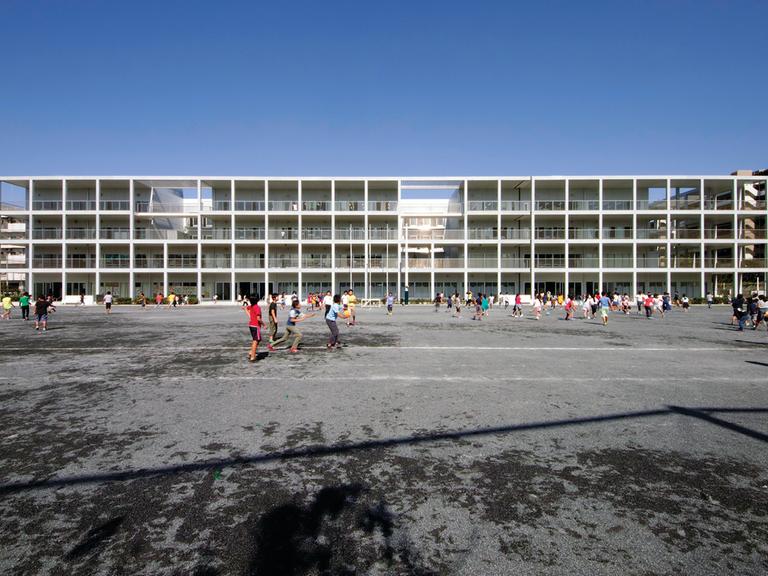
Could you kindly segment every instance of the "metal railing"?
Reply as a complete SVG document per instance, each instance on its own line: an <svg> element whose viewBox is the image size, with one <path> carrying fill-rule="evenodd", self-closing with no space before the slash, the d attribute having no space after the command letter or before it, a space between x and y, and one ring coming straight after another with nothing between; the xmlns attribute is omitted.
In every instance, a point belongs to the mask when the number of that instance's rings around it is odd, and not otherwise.
<svg viewBox="0 0 768 576"><path fill-rule="evenodd" d="M501 257L501 268L524 269L530 269L530 259L513 257L513 258L506 257Z"/></svg>
<svg viewBox="0 0 768 576"><path fill-rule="evenodd" d="M66 259L66 268L96 268L96 260L95 255L87 255L83 256L73 255L68 255Z"/></svg>
<svg viewBox="0 0 768 576"><path fill-rule="evenodd" d="M329 255L320 255L302 254L302 268L332 268L332 257Z"/></svg>
<svg viewBox="0 0 768 576"><path fill-rule="evenodd" d="M67 228L66 233L66 239L96 239L96 228Z"/></svg>
<svg viewBox="0 0 768 576"><path fill-rule="evenodd" d="M434 267L439 269L452 268L464 268L464 258L434 258Z"/></svg>
<svg viewBox="0 0 768 576"><path fill-rule="evenodd" d="M483 212L496 212L498 209L498 201L494 200L468 200L468 211Z"/></svg>
<svg viewBox="0 0 768 576"><path fill-rule="evenodd" d="M531 229L509 228L501 228L501 240L531 240Z"/></svg>
<svg viewBox="0 0 768 576"><path fill-rule="evenodd" d="M337 255L335 263L337 268L350 269L350 259L348 255ZM351 263L351 267L354 269L361 269L365 268L365 259L363 255L353 256Z"/></svg>
<svg viewBox="0 0 768 576"><path fill-rule="evenodd" d="M230 211L232 205L231 201L227 200L216 200L212 202L211 207L212 211Z"/></svg>
<svg viewBox="0 0 768 576"><path fill-rule="evenodd" d="M365 201L341 200L335 200L334 206L336 211L365 211Z"/></svg>
<svg viewBox="0 0 768 576"><path fill-rule="evenodd" d="M526 200L501 200L501 211L529 212L531 211L531 202Z"/></svg>
<svg viewBox="0 0 768 576"><path fill-rule="evenodd" d="M55 211L62 211L63 201L41 201L37 200L32 202L32 210Z"/></svg>
<svg viewBox="0 0 768 576"><path fill-rule="evenodd" d="M124 255L118 255L102 256L100 260L100 268L130 268L130 256L126 254Z"/></svg>
<svg viewBox="0 0 768 576"><path fill-rule="evenodd" d="M62 268L62 260L61 256L41 255L39 256L34 256L32 260L32 268Z"/></svg>
<svg viewBox="0 0 768 576"><path fill-rule="evenodd" d="M595 240L599 238L599 230L595 228L569 228L568 235L569 239Z"/></svg>
<svg viewBox="0 0 768 576"><path fill-rule="evenodd" d="M572 211L598 211L600 207L600 204L599 200L595 199L593 200L570 200L568 203L568 209Z"/></svg>
<svg viewBox="0 0 768 576"><path fill-rule="evenodd" d="M130 240L130 228L105 228L101 227L99 231L99 235L100 239L115 240Z"/></svg>
<svg viewBox="0 0 768 576"><path fill-rule="evenodd" d="M565 255L535 255L535 268L565 268Z"/></svg>
<svg viewBox="0 0 768 576"><path fill-rule="evenodd" d="M499 260L497 256L487 255L489 256L469 256L467 259L467 267L472 268L497 268L499 264Z"/></svg>
<svg viewBox="0 0 768 576"><path fill-rule="evenodd" d="M562 211L566 209L566 204L564 200L535 200L535 211Z"/></svg>
<svg viewBox="0 0 768 576"><path fill-rule="evenodd" d="M703 206L705 210L732 210L734 207L733 199L729 198L718 198L714 199L704 199Z"/></svg>
<svg viewBox="0 0 768 576"><path fill-rule="evenodd" d="M638 256L635 264L637 268L667 268L667 259L664 257L650 257Z"/></svg>
<svg viewBox="0 0 768 576"><path fill-rule="evenodd" d="M239 240L263 240L265 237L265 228L258 228L236 227L234 234L234 239Z"/></svg>
<svg viewBox="0 0 768 576"><path fill-rule="evenodd" d="M734 230L731 228L710 228L704 230L704 239L734 239Z"/></svg>
<svg viewBox="0 0 768 576"><path fill-rule="evenodd" d="M699 210L701 207L701 202L700 198L688 199L682 199L670 198L670 210Z"/></svg>
<svg viewBox="0 0 768 576"><path fill-rule="evenodd" d="M704 268L734 268L735 264L735 259L731 258L718 258L706 257L704 263Z"/></svg>
<svg viewBox="0 0 768 576"><path fill-rule="evenodd" d="M264 259L261 255L251 254L236 254L235 259L235 268L264 268Z"/></svg>
<svg viewBox="0 0 768 576"><path fill-rule="evenodd" d="M662 229L638 228L636 231L636 239L667 239L667 229Z"/></svg>
<svg viewBox="0 0 768 576"><path fill-rule="evenodd" d="M633 268L634 264L632 256L628 255L621 255L615 256L608 254L604 254L602 264L603 268Z"/></svg>
<svg viewBox="0 0 768 576"><path fill-rule="evenodd" d="M701 229L676 228L670 230L670 239L674 240L677 239L701 239Z"/></svg>
<svg viewBox="0 0 768 576"><path fill-rule="evenodd" d="M265 208L265 201L235 201L235 211L244 211L259 212L263 212Z"/></svg>
<svg viewBox="0 0 768 576"><path fill-rule="evenodd" d="M354 228L342 227L340 228L336 228L335 233L335 239L340 240L365 240L365 228Z"/></svg>
<svg viewBox="0 0 768 576"><path fill-rule="evenodd" d="M307 211L331 211L332 207L332 201L316 201L310 200L308 201L302 201L302 210Z"/></svg>
<svg viewBox="0 0 768 576"><path fill-rule="evenodd" d="M754 211L752 210L762 211L766 210L766 201L762 199L755 199L754 202L747 202L746 198L742 198L742 204L740 210L745 211Z"/></svg>
<svg viewBox="0 0 768 576"><path fill-rule="evenodd" d="M66 209L72 211L91 211L96 210L97 205L96 201L88 200L66 200Z"/></svg>
<svg viewBox="0 0 768 576"><path fill-rule="evenodd" d="M766 239L766 229L752 229L740 228L739 231L739 239L744 240L762 240Z"/></svg>
<svg viewBox="0 0 768 576"><path fill-rule="evenodd" d="M387 228L369 228L368 233L368 238L371 240L397 240L397 227L393 228L385 229Z"/></svg>
<svg viewBox="0 0 768 576"><path fill-rule="evenodd" d="M292 256L270 255L268 260L270 268L298 268L299 261L297 256Z"/></svg>
<svg viewBox="0 0 768 576"><path fill-rule="evenodd" d="M202 254L202 268L231 268L232 261L231 256L227 255L210 255Z"/></svg>
<svg viewBox="0 0 768 576"><path fill-rule="evenodd" d="M299 228L280 228L278 229L268 229L268 239L289 240L299 240Z"/></svg>
<svg viewBox="0 0 768 576"><path fill-rule="evenodd" d="M231 239L231 228L203 228L201 231L201 237L203 240L210 239Z"/></svg>
<svg viewBox="0 0 768 576"><path fill-rule="evenodd" d="M389 259L383 255L373 255L369 257L369 268L374 269L387 269L385 268L393 269L397 268L398 261L396 257L389 257Z"/></svg>
<svg viewBox="0 0 768 576"><path fill-rule="evenodd" d="M565 239L565 228L535 228L535 239Z"/></svg>
<svg viewBox="0 0 768 576"><path fill-rule="evenodd" d="M603 228L602 235L603 239L633 239L633 232L631 227L614 227L612 228Z"/></svg>
<svg viewBox="0 0 768 576"><path fill-rule="evenodd" d="M165 230L142 228L136 228L134 231L134 238L139 240L150 239L164 239L187 240L197 240L198 236L196 228L191 231L175 230Z"/></svg>
<svg viewBox="0 0 768 576"><path fill-rule="evenodd" d="M25 268L27 265L27 259L26 254L3 254L0 258L0 268Z"/></svg>
<svg viewBox="0 0 768 576"><path fill-rule="evenodd" d="M568 268L598 268L600 264L598 256L586 256L570 255L568 261Z"/></svg>
<svg viewBox="0 0 768 576"><path fill-rule="evenodd" d="M169 255L168 259L167 268L197 268L197 254L183 254L181 255Z"/></svg>
<svg viewBox="0 0 768 576"><path fill-rule="evenodd" d="M62 229L53 227L43 227L39 228L32 228L32 239L62 239Z"/></svg>
<svg viewBox="0 0 768 576"><path fill-rule="evenodd" d="M631 211L633 208L633 204L632 200L603 200L603 211Z"/></svg>
<svg viewBox="0 0 768 576"><path fill-rule="evenodd" d="M407 265L409 269L429 269L431 266L431 258L407 258Z"/></svg>
<svg viewBox="0 0 768 576"><path fill-rule="evenodd" d="M164 260L163 257L154 257L152 256L148 257L144 255L134 255L134 268L165 268Z"/></svg>
<svg viewBox="0 0 768 576"><path fill-rule="evenodd" d="M497 229L493 228L468 228L467 230L468 240L492 240L498 238L498 233Z"/></svg>
<svg viewBox="0 0 768 576"><path fill-rule="evenodd" d="M299 211L299 205L298 201L283 201L269 200L267 206L269 211Z"/></svg>
<svg viewBox="0 0 768 576"><path fill-rule="evenodd" d="M301 232L303 240L332 240L332 228L303 228Z"/></svg>
<svg viewBox="0 0 768 576"><path fill-rule="evenodd" d="M751 259L742 258L740 264L740 268L745 268L749 269L758 268L764 268L768 267L768 262L766 259L758 258L749 258Z"/></svg>
<svg viewBox="0 0 768 576"><path fill-rule="evenodd" d="M393 212L397 211L398 201L368 201L368 210L372 212Z"/></svg>
<svg viewBox="0 0 768 576"><path fill-rule="evenodd" d="M637 210L667 210L667 204L665 198L664 200L636 200L636 206Z"/></svg>
<svg viewBox="0 0 768 576"><path fill-rule="evenodd" d="M100 203L100 210L105 211L130 211L130 201L126 200L114 201L116 200L101 200Z"/></svg>

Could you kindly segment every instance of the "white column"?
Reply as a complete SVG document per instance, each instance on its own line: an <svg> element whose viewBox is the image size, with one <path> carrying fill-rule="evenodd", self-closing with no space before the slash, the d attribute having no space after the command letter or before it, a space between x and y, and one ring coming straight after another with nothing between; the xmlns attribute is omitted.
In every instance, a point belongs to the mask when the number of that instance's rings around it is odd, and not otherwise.
<svg viewBox="0 0 768 576"><path fill-rule="evenodd" d="M370 242L368 230L369 223L368 212L369 183L367 179L364 182L364 236L365 240L364 249L364 298L366 299L370 298L370 292L369 288L370 278L370 269L369 265L370 259Z"/></svg>
<svg viewBox="0 0 768 576"><path fill-rule="evenodd" d="M331 185L331 239L331 293L336 295L336 234L335 215L336 211L335 196L335 180L331 180Z"/></svg>
<svg viewBox="0 0 768 576"><path fill-rule="evenodd" d="M604 289L604 278L603 255L604 250L603 219L603 178L599 178L598 202L599 206L598 207L599 212L598 217L598 236L599 240L598 247L599 285L600 292L602 293Z"/></svg>
<svg viewBox="0 0 768 576"><path fill-rule="evenodd" d="M275 290L270 290L269 279L269 274L270 270L269 265L269 189L269 180L265 180L264 183L265 197L264 202L265 214L265 218L264 222L265 230L264 268L265 290L266 292L277 291Z"/></svg>
<svg viewBox="0 0 768 576"><path fill-rule="evenodd" d="M401 196L401 180L398 178L397 215L397 299L400 300L402 296L401 294L402 280L401 276L402 254L402 249L401 242L403 238L402 225L402 218L400 214Z"/></svg>
<svg viewBox="0 0 768 576"><path fill-rule="evenodd" d="M168 245L167 241L163 243L163 255L164 267L163 274L163 294L166 298L169 292L168 277ZM132 207L134 202L131 202Z"/></svg>
<svg viewBox="0 0 768 576"><path fill-rule="evenodd" d="M666 205L667 209L666 218L667 237L666 246L667 274L666 283L666 292L672 295L671 283L671 271L672 265L671 242L672 229L671 208L671 179L666 179Z"/></svg>
<svg viewBox="0 0 768 576"><path fill-rule="evenodd" d="M632 296L634 297L638 292L637 269L637 200L637 179L633 177L632 184L633 188L632 205L632 235L633 239L632 248L632 266L633 270L632 275Z"/></svg>
<svg viewBox="0 0 768 576"><path fill-rule="evenodd" d="M739 272L740 260L739 247L738 240L740 233L738 226L738 210L741 200L739 193L737 182L737 178L733 178L732 182L733 210L732 218L734 234L733 245L733 286L734 292L733 296L741 292L741 276Z"/></svg>
<svg viewBox="0 0 768 576"><path fill-rule="evenodd" d="M530 294L532 297L536 293L535 284L535 211L536 213L535 204L535 178L531 177L531 228L530 251L530 255L531 259L530 264L530 280L531 284L530 289L531 289Z"/></svg>
<svg viewBox="0 0 768 576"><path fill-rule="evenodd" d="M496 295L501 294L502 274L502 255L501 232L501 179L497 179L497 184L497 240L497 286Z"/></svg>
<svg viewBox="0 0 768 576"><path fill-rule="evenodd" d="M700 250L700 258L699 262L700 272L700 297L705 298L707 291L706 285L705 264L705 226L704 203L704 180L702 177L700 180L700 233L701 237Z"/></svg>
<svg viewBox="0 0 768 576"><path fill-rule="evenodd" d="M203 214L202 207L202 187L201 180L197 179L197 208L196 212L197 216L197 283L196 290L198 302L202 302L202 277L201 273L202 263L202 218Z"/></svg>
<svg viewBox="0 0 768 576"><path fill-rule="evenodd" d="M302 280L303 278L303 264L302 259L303 249L302 245L303 225L303 203L302 192L303 186L302 181L300 178L297 185L298 187L298 205L299 209L298 218L297 253L298 263L298 287L297 294L301 302L304 289Z"/></svg>
<svg viewBox="0 0 768 576"><path fill-rule="evenodd" d="M468 189L468 180L464 180L463 191L462 204L463 234L464 262L464 295L470 289L468 276L469 260L468 226L468 204L469 200ZM473 289L473 293L477 292L476 288Z"/></svg>
<svg viewBox="0 0 768 576"><path fill-rule="evenodd" d="M230 226L231 230L230 243L230 256L231 260L230 267L230 300L235 303L237 296L235 267L236 265L236 253L235 230L236 223L235 212L235 202L236 198L235 179L230 179L230 212Z"/></svg>
<svg viewBox="0 0 768 576"><path fill-rule="evenodd" d="M564 249L565 269L564 284L564 297L568 295L569 291L570 265L569 267L570 244L569 221L570 223L569 209L570 187L570 179L566 178L565 181L565 191L564 195L565 203L565 226Z"/></svg>
<svg viewBox="0 0 768 576"><path fill-rule="evenodd" d="M62 284L61 294L63 301L67 295L67 289L66 285L67 281L67 254L68 250L67 227L67 181L65 178L62 182L62 214L61 218L62 236L62 246L61 250L62 264L61 280Z"/></svg>

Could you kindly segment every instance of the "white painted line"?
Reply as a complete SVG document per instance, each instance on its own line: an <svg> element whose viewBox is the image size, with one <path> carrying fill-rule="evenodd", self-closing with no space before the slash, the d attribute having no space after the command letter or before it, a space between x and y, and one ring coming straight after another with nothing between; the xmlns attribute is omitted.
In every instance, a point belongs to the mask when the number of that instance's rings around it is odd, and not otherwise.
<svg viewBox="0 0 768 576"><path fill-rule="evenodd" d="M596 351L612 353L627 352L717 352L730 353L740 351L764 352L761 348L747 347L679 347L612 347L608 346L568 347L536 346L529 347L513 346L472 347L468 346L378 346L356 345L352 344L342 349L348 351L385 349L427 351L449 351L496 352L500 351L575 352ZM89 351L93 353L115 351L150 350L168 351L165 346L156 346L64 347L46 346L42 349L46 352L63 351ZM245 343L241 346L180 346L174 348L174 353L201 351L234 350L248 351L249 345ZM34 347L3 347L0 351L27 352L39 351ZM301 350L325 350L326 346L302 346ZM762 344L768 348L768 342L755 342L756 346ZM287 352L288 348L283 348L272 354ZM266 348L261 348L260 353L266 352Z"/></svg>

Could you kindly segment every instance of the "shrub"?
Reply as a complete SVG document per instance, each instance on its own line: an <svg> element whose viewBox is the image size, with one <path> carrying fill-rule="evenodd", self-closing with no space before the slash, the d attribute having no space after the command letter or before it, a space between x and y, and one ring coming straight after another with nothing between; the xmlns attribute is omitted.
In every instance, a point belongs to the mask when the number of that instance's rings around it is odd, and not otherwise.
<svg viewBox="0 0 768 576"><path fill-rule="evenodd" d="M114 297L114 302L119 305L121 305L132 304L133 302L132 298L128 297L116 297L115 299Z"/></svg>
<svg viewBox="0 0 768 576"><path fill-rule="evenodd" d="M199 302L197 297L195 296L188 296L187 299L187 303L190 304L198 304Z"/></svg>

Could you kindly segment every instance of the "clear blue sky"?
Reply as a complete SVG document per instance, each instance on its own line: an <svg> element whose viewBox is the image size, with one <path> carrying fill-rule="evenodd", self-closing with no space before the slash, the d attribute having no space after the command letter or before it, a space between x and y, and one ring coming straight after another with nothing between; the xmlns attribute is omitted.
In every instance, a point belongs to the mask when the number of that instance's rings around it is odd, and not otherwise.
<svg viewBox="0 0 768 576"><path fill-rule="evenodd" d="M768 17L768 1L504 1L300 2L0 0L2 43L0 54L0 174L422 175L726 173L738 168L768 168L768 44L764 30Z"/></svg>

